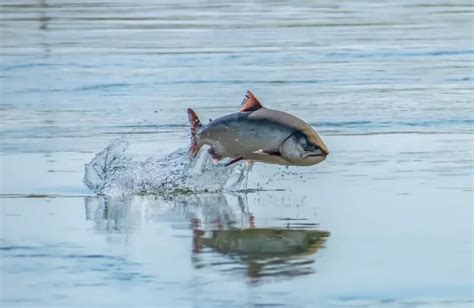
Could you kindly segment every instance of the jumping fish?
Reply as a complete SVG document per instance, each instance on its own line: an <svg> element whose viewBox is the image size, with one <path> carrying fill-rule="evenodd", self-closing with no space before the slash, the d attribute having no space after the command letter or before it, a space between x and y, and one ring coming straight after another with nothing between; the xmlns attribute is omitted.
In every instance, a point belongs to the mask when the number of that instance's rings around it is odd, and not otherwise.
<svg viewBox="0 0 474 308"><path fill-rule="evenodd" d="M239 112L223 116L212 121L208 125L203 125L194 111L189 108L188 115L191 127L192 143L189 151L192 158L196 156L203 145L211 146L208 151L214 160L218 161L225 158L232 159L225 165L230 165L241 160L252 162L260 162L273 164L307 166L323 162L329 153L326 146L313 128L301 119L284 112L265 108L251 92L248 90Z"/></svg>

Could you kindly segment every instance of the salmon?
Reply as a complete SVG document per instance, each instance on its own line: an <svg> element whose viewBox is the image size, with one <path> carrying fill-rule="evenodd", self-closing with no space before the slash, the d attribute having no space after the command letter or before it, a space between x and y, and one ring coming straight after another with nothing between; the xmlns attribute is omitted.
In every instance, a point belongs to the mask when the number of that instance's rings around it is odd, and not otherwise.
<svg viewBox="0 0 474 308"><path fill-rule="evenodd" d="M226 115L212 121L206 125L202 124L197 115L192 109L188 108L188 115L191 127L191 145L189 150L191 158L195 157L204 145L209 146L208 152L214 160L219 161L225 159L231 160L225 164L230 165L242 160L250 162L259 162L272 164L306 166L315 165L325 160L329 152L326 146L314 129L304 121L290 114L281 111L265 108L251 92L247 91L239 112Z"/></svg>

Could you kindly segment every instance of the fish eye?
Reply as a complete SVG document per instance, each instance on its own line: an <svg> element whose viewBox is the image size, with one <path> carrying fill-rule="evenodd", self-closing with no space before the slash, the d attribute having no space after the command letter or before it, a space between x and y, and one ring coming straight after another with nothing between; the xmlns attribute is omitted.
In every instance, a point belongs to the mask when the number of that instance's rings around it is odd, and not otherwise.
<svg viewBox="0 0 474 308"><path fill-rule="evenodd" d="M306 151L312 151L314 150L314 146L308 143L307 144L303 146L303 150Z"/></svg>

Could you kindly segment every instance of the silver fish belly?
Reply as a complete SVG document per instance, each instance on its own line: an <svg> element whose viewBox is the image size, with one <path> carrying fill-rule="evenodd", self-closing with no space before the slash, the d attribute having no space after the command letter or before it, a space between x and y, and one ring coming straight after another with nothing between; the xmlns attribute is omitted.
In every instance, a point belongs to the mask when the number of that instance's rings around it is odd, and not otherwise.
<svg viewBox="0 0 474 308"><path fill-rule="evenodd" d="M198 133L198 137L201 142L209 145L220 155L224 157L235 157L239 156L246 157L253 156L260 151L263 152L277 152L282 142L293 132L290 128L268 121L262 120L258 121L250 118L251 112L242 112L228 115L218 119L206 126Z"/></svg>

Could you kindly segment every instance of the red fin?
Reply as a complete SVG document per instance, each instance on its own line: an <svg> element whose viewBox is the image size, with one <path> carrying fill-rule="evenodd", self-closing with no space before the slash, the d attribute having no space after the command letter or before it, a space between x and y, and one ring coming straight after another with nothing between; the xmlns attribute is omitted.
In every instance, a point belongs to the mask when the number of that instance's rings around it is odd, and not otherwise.
<svg viewBox="0 0 474 308"><path fill-rule="evenodd" d="M202 146L197 143L196 143L194 138L192 138L192 143L189 150L189 154L191 158L195 158L197 155Z"/></svg>
<svg viewBox="0 0 474 308"><path fill-rule="evenodd" d="M188 111L188 116L191 127L191 145L189 151L191 158L195 158L197 154L202 146L197 142L197 138L196 137L197 131L202 125L198 117L194 111L192 109L188 108L187 113Z"/></svg>
<svg viewBox="0 0 474 308"><path fill-rule="evenodd" d="M261 104L255 96L248 90L246 95L242 103L240 111L243 112L250 111L254 111L263 108L262 104Z"/></svg>

